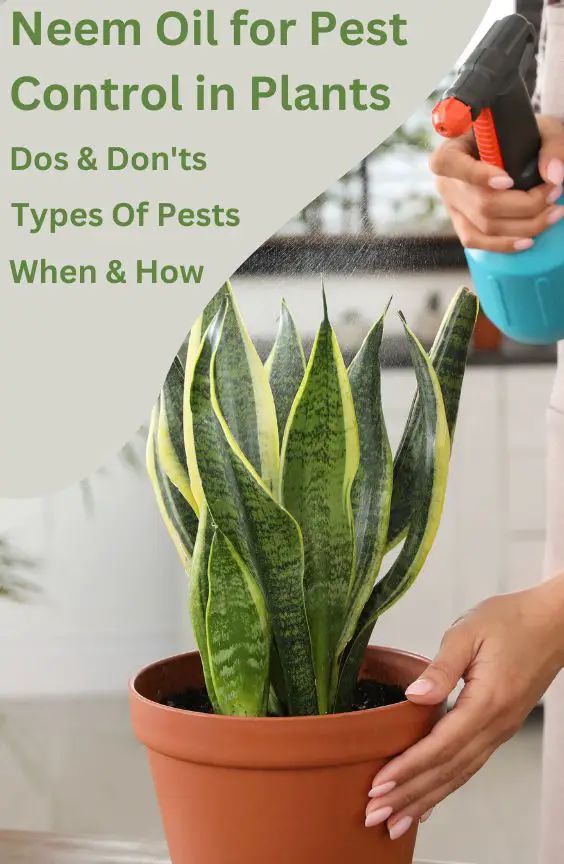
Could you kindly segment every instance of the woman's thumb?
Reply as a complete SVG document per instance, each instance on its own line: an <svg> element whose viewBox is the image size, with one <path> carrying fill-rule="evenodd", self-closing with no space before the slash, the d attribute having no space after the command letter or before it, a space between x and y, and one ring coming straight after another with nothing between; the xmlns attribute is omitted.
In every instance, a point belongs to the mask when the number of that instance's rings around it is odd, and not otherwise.
<svg viewBox="0 0 564 864"><path fill-rule="evenodd" d="M540 125L543 142L539 157L539 171L544 181L558 187L564 185L564 125L554 118L542 118Z"/></svg>
<svg viewBox="0 0 564 864"><path fill-rule="evenodd" d="M406 696L412 703L432 705L442 703L455 688L458 682L464 675L471 663L473 656L473 639L467 628L462 625L453 626L444 636L439 654L418 679L406 689Z"/></svg>

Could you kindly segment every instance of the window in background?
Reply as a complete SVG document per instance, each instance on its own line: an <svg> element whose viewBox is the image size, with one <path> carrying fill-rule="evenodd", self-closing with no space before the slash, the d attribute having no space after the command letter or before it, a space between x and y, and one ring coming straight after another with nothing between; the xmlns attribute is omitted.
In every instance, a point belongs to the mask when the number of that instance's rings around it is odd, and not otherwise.
<svg viewBox="0 0 564 864"><path fill-rule="evenodd" d="M448 85L448 79L408 121L356 168L349 172L332 187L311 203L283 229L282 234L304 235L314 233L335 235L364 233L394 236L420 236L452 233L450 220L434 188L434 182L428 167L428 155L436 139L430 120L431 110L441 92ZM468 54L496 19L515 11L515 0L494 0L464 55ZM534 12L542 7L542 0L519 0L519 10L533 18Z"/></svg>
<svg viewBox="0 0 564 864"><path fill-rule="evenodd" d="M449 221L435 191L433 179L428 168L428 156L434 134L430 121L430 112L438 94L434 94L415 114L372 154L311 203L283 229L282 234L304 234L317 233L335 235L343 234L376 233L380 235L416 235L442 233L449 230Z"/></svg>

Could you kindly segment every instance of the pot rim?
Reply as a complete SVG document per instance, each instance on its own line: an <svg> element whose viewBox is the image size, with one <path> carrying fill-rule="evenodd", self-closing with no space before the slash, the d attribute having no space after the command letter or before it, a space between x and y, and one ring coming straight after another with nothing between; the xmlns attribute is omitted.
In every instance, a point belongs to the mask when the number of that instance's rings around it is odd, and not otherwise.
<svg viewBox="0 0 564 864"><path fill-rule="evenodd" d="M350 720L356 716L369 716L377 713L388 713L392 711L397 714L398 710L409 709L415 705L408 700L357 711L307 715L294 715L279 717L249 717L234 715L221 715L170 706L144 696L137 688L136 683L143 675L167 662L173 662L189 656L199 655L199 651L189 651L169 656L153 662L145 666L131 677L128 684L129 693L137 699L148 705L153 705L170 714L183 716L188 715L200 718L216 723L266 724L271 725L289 725L298 721L302 722L339 721L346 717ZM432 661L420 654L390 647L370 644L369 649L377 652L382 655L400 655L428 664Z"/></svg>
<svg viewBox="0 0 564 864"><path fill-rule="evenodd" d="M130 681L129 694L132 723L138 739L152 752L184 761L226 768L284 769L334 766L389 758L404 750L429 732L444 710L444 706L423 706L406 701L382 707L328 715L297 716L277 718L214 715L164 705L139 692L147 686L149 694L157 694L163 666L170 664L200 671L198 679L201 683L201 661L198 652L188 652L149 665ZM395 649L369 646L365 667L376 677L381 666L384 681L391 681L385 669L404 687L420 675L430 662L424 657Z"/></svg>

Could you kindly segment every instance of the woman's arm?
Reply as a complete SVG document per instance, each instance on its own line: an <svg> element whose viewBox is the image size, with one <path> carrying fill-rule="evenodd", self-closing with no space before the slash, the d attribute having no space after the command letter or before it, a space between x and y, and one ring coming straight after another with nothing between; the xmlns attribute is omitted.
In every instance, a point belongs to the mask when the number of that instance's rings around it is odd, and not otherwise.
<svg viewBox="0 0 564 864"><path fill-rule="evenodd" d="M426 738L385 766L374 779L366 814L367 827L387 822L392 840L403 835L415 820L424 819L435 805L470 779L484 764L498 747L514 735L564 665L564 574L532 589L489 599L454 624L445 635L438 656L425 672L405 693L416 704L439 704L451 693L460 679L464 678L464 686L452 711L443 718Z"/></svg>

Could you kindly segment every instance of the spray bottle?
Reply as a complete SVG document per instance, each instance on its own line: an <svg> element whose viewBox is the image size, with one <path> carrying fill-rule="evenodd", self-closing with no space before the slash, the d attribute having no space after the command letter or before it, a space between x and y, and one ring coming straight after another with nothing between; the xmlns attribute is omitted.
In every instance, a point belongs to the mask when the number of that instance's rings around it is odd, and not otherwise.
<svg viewBox="0 0 564 864"><path fill-rule="evenodd" d="M473 130L480 159L505 170L513 179L515 189L528 191L543 182L538 170L538 157L541 146L539 130L523 76L534 56L535 34L533 26L521 15L513 14L497 22L463 65L455 82L432 112L434 128L443 136L453 138ZM504 254L471 249L465 250L469 267L484 312L506 335L518 341L535 344L548 344L564 338L564 220L549 228L535 239L535 245L526 251ZM564 205L564 196L558 203Z"/></svg>

